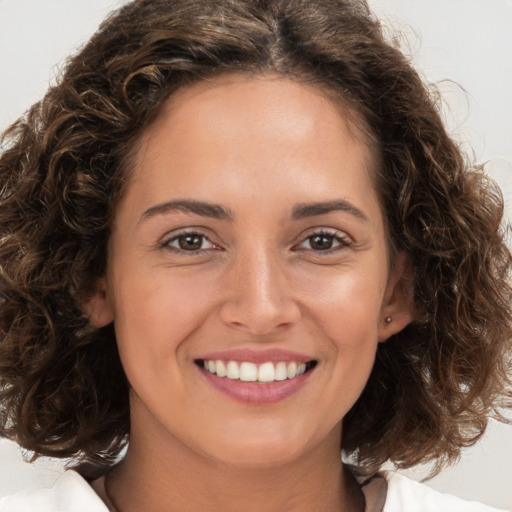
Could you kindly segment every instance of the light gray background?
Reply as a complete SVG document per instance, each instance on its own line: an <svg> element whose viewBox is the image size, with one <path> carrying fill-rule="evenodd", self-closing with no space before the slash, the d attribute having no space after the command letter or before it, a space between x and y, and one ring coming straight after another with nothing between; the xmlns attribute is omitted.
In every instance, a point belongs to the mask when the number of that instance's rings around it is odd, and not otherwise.
<svg viewBox="0 0 512 512"><path fill-rule="evenodd" d="M402 33L404 46L409 52L427 80L438 82L445 100L444 115L451 133L467 148L472 148L476 162L487 162L488 171L500 183L506 199L508 212L512 207L512 0L370 0L371 5L388 27ZM107 13L123 2L118 0L0 0L0 132L34 102L41 98L66 57L87 40ZM512 427L492 422L482 441L464 452L460 463L427 483L435 488L500 507L512 509ZM8 441L0 439L0 495L31 486L48 485L61 473L61 464L51 460L40 460L31 465L22 462L19 447ZM421 479L426 475L426 467L406 472L414 478ZM453 81L465 87L465 93Z"/></svg>

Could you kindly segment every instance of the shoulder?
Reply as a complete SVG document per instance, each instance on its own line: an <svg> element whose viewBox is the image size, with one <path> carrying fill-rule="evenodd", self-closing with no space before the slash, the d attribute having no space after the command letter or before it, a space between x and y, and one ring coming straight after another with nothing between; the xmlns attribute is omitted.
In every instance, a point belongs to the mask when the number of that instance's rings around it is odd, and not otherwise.
<svg viewBox="0 0 512 512"><path fill-rule="evenodd" d="M476 502L464 500L455 496L439 492L426 485L410 479L397 473L390 471L384 471L378 474L387 481L387 494L384 507L382 512L499 512L498 509Z"/></svg>
<svg viewBox="0 0 512 512"><path fill-rule="evenodd" d="M25 512L30 510L32 512L108 512L108 509L86 480L74 471L68 470L49 488L38 488L20 492L0 498L0 512Z"/></svg>

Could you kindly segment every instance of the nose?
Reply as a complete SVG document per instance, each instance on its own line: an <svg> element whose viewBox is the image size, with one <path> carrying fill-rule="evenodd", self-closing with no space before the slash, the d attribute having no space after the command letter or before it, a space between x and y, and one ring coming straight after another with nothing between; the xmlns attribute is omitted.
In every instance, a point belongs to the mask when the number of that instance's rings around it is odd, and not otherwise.
<svg viewBox="0 0 512 512"><path fill-rule="evenodd" d="M226 294L220 309L221 320L228 326L256 335L270 334L281 330L294 324L300 319L301 313L299 304L294 297L293 288L285 271L286 262L280 261L277 255L260 250L256 254L253 250L250 254L240 255L229 270L229 276L225 283L227 285L224 290Z"/></svg>

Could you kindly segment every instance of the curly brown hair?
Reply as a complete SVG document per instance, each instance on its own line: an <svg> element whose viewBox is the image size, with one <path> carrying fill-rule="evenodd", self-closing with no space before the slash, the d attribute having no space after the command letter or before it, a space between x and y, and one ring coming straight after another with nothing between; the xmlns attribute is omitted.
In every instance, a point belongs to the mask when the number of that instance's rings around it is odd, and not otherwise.
<svg viewBox="0 0 512 512"><path fill-rule="evenodd" d="M3 134L0 169L0 369L1 433L37 454L77 458L97 464L112 462L129 439L129 386L119 359L113 325L95 330L80 308L106 270L107 248L113 214L129 177L134 145L175 89L221 72L277 73L336 92L362 119L381 161L377 178L394 249L408 254L414 273L413 290L419 318L379 347L373 371L362 395L344 419L342 450L355 456L360 472L373 472L389 459L402 468L433 460L442 463L455 459L461 448L475 442L485 429L488 417L510 397L511 311L510 258L500 226L503 207L500 192L481 170L468 164L445 130L433 97L401 51L385 39L379 23L362 0L137 0L111 15L76 57L70 59L58 84Z"/></svg>

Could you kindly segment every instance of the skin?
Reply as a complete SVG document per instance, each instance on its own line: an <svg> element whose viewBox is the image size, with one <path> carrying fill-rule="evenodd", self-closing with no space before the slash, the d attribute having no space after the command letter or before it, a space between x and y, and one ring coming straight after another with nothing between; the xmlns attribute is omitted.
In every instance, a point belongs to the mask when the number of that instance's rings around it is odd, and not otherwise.
<svg viewBox="0 0 512 512"><path fill-rule="evenodd" d="M401 279L408 269L402 254L390 266L386 226L372 175L373 157L356 128L349 126L342 106L320 90L282 77L230 75L186 87L172 96L153 125L140 137L134 173L117 209L110 243L108 272L87 308L92 322L98 326L114 321L122 363L132 387L130 445L125 461L109 476L108 489L120 510L238 511L363 510L361 493L343 469L339 455L343 417L359 397L370 374L378 342L401 330L411 319L411 305ZM272 404L244 404L218 391L203 377L194 360L212 351L238 349L264 350L274 348L297 351L318 363L303 386L291 396ZM221 205L233 218L216 218L160 205L183 199ZM345 208L293 218L293 211L300 205L343 200ZM200 250L192 253L180 248L178 235L188 231L200 234ZM312 236L321 232L329 250L319 250Z"/></svg>

